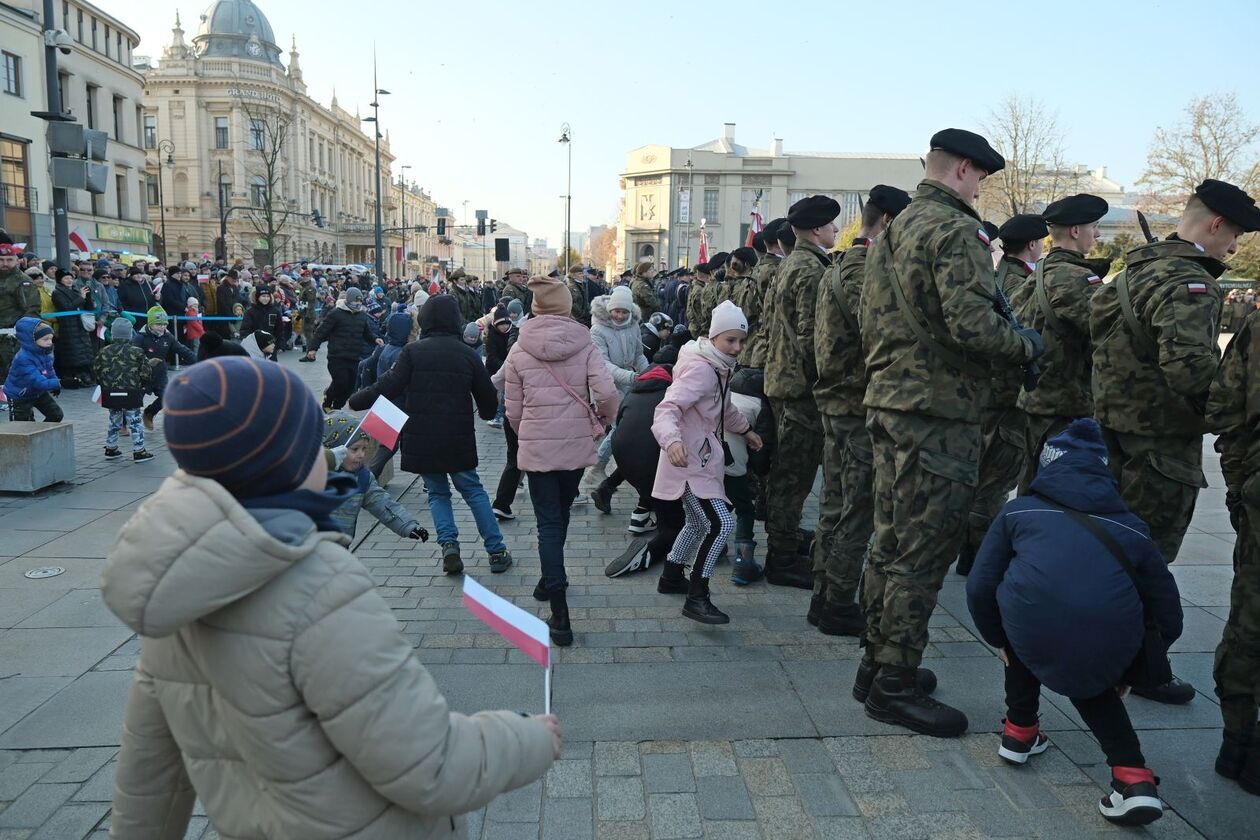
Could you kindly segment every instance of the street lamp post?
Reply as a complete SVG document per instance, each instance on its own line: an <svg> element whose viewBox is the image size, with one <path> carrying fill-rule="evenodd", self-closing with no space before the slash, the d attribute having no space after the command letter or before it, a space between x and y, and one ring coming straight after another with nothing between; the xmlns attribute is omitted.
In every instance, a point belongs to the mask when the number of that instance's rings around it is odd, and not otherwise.
<svg viewBox="0 0 1260 840"><path fill-rule="evenodd" d="M384 95L389 95L389 91L377 87L377 74L375 53L374 51L373 71L374 93L373 100L370 104L373 109L373 116L362 120L373 123L375 138L375 205L375 268L376 278L379 283L383 275L382 205L381 194L381 171L379 115L379 96Z"/></svg>
<svg viewBox="0 0 1260 840"><path fill-rule="evenodd" d="M165 165L173 171L174 166L173 155L175 147L172 141L165 139L159 142L157 146L158 156L157 177L162 248L159 256L164 265L167 261L167 234L165 226L165 210L162 177L162 170L163 162L161 157L163 153L167 155Z"/></svg>
<svg viewBox="0 0 1260 840"><path fill-rule="evenodd" d="M405 171L411 168L411 165L400 165L400 182L401 218L404 242L402 265L402 275L405 277L407 273L407 266L409 254L410 237L407 226L406 217L407 189L405 175Z"/></svg>
<svg viewBox="0 0 1260 840"><path fill-rule="evenodd" d="M688 184L687 189L688 207L685 240L686 244L686 265L690 269L690 243L691 221L692 215L694 211L692 204L694 198L693 183L694 176L693 167L693 163L690 153L685 164L688 174Z"/></svg>
<svg viewBox="0 0 1260 840"><path fill-rule="evenodd" d="M51 122L74 122L75 118L64 111L60 93L58 66L58 50L63 49L69 54L69 40L63 31L59 40L55 22L54 0L43 0L41 28L44 45L44 72L46 83L46 111L31 111L32 116ZM68 190L63 187L52 187L52 198L55 258L59 268L66 270L70 269L68 211Z"/></svg>
<svg viewBox="0 0 1260 840"><path fill-rule="evenodd" d="M571 140L571 127L567 122L562 124L562 133L558 142L566 145L568 162L567 167L566 196L564 261L566 277L569 271L570 263L571 209L571 173L572 169Z"/></svg>

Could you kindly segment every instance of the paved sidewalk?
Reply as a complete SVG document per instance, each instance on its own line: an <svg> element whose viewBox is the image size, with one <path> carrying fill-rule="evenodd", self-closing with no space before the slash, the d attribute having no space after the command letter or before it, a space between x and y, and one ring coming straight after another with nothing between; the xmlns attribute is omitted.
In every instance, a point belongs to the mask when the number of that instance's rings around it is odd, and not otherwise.
<svg viewBox="0 0 1260 840"><path fill-rule="evenodd" d="M957 741L923 738L870 720L848 693L860 653L853 640L824 637L804 622L808 593L760 585L743 589L731 586L721 565L714 582L714 601L733 616L731 625L712 629L681 618L679 597L657 595L653 571L613 581L602 568L626 543L632 496L623 489L607 517L588 504L575 508L566 552L576 645L556 653L555 705L567 735L565 754L543 781L505 796L471 818L473 838L843 838L1084 837L1120 833L1097 815L1095 804L1109 775L1097 746L1066 699L1047 693L1041 715L1053 747L1023 769L1006 768L995 757L1002 714L1001 664L973 632L961 579L951 573L942 590L927 658L940 677L938 697L967 711L972 733ZM145 465L101 460L106 414L80 390L61 398L76 433L77 481L34 497L0 496L0 839L104 837L125 694L140 643L99 600L99 574L117 529L173 468L158 429L148 442L157 459ZM1128 705L1170 810L1163 820L1134 834L1162 837L1251 837L1258 803L1211 771L1221 726L1211 682L1212 654L1227 615L1232 539L1216 457L1208 450L1209 482L1175 572L1182 591L1187 630L1173 651L1174 668L1201 691L1189 706L1170 709L1134 697ZM438 546L399 538L363 517L358 551L455 709L510 708L541 710L542 672L462 608L457 581L441 575ZM532 512L524 489L513 508L521 517L502 528L517 565L503 575L491 575L470 514L455 501L467 573L530 611L539 611L530 594L539 572ZM492 491L503 462L503 435L479 422L483 481ZM430 522L421 486L402 473L389 489ZM322 364L297 364L293 353L284 359L319 391L328 378ZM48 564L66 568L58 577L30 581L22 572ZM199 810L187 837L217 837Z"/></svg>

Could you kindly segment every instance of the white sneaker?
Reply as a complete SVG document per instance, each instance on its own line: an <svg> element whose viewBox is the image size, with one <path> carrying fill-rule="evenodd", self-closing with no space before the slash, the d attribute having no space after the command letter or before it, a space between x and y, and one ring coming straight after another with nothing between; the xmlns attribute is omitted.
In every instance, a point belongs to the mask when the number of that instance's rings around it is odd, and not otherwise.
<svg viewBox="0 0 1260 840"><path fill-rule="evenodd" d="M630 523L627 529L630 533L640 534L652 532L657 528L656 520L652 512L640 512L636 511L631 514Z"/></svg>

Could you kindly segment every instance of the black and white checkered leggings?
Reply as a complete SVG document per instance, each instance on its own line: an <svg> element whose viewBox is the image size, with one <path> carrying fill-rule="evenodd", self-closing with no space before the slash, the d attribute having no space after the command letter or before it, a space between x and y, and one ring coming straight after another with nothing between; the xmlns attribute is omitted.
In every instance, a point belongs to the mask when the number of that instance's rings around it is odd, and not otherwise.
<svg viewBox="0 0 1260 840"><path fill-rule="evenodd" d="M697 563L702 570L702 578L710 578L716 563L735 528L736 522L731 506L721 499L699 499L688 486L685 490L682 499L686 522L679 533L667 558L667 562L683 564L695 553Z"/></svg>

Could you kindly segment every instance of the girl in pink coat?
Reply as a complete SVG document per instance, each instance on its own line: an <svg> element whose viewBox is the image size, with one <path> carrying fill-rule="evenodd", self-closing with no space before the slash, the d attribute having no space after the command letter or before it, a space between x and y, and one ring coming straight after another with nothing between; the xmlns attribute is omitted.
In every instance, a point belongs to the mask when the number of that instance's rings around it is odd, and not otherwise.
<svg viewBox="0 0 1260 840"><path fill-rule="evenodd" d="M731 301L725 301L713 310L709 334L685 345L674 368L674 380L655 412L652 430L661 448L652 497L667 500L682 499L686 521L667 557L658 586L659 593L687 593L682 615L705 624L728 624L730 617L716 608L710 600L709 579L736 523L724 487L725 453L722 435L728 431L744 435L751 450L759 450L763 442L730 400L729 382L747 335L747 321L742 311ZM685 563L694 552L697 558L689 582L684 579Z"/></svg>

